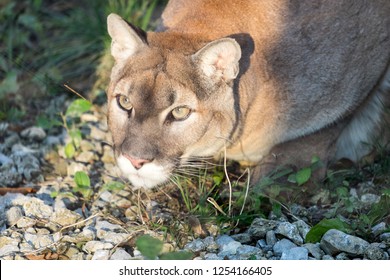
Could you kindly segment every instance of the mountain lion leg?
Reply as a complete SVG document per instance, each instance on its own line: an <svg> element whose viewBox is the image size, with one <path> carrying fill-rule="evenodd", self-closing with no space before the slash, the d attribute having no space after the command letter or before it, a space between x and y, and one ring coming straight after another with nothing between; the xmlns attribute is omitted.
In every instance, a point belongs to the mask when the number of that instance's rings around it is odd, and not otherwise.
<svg viewBox="0 0 390 280"><path fill-rule="evenodd" d="M309 135L283 143L279 144L272 148L270 154L263 159L253 170L252 181L254 183L258 182L262 177L279 167L287 166L297 168L309 167L314 156L319 157L324 166L316 170L312 175L314 179L321 179L325 177L327 164L334 158L336 150L336 143L339 136L347 123L343 122Z"/></svg>

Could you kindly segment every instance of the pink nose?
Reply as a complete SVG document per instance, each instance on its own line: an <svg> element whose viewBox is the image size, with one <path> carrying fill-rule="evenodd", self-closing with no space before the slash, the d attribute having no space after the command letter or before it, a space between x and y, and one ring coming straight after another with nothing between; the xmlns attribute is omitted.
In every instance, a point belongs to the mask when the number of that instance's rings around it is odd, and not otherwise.
<svg viewBox="0 0 390 280"><path fill-rule="evenodd" d="M143 167L143 165L152 161L152 160L143 159L135 158L132 157L126 154L123 155L130 161L134 168L138 170Z"/></svg>

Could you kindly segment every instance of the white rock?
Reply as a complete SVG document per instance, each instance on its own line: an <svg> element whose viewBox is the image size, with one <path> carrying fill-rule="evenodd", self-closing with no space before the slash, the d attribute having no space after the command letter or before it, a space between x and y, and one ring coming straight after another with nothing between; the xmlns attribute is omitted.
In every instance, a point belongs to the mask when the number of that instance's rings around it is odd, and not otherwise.
<svg viewBox="0 0 390 280"><path fill-rule="evenodd" d="M108 260L110 256L110 251L106 250L97 250L94 254L92 258L92 260Z"/></svg>
<svg viewBox="0 0 390 280"><path fill-rule="evenodd" d="M119 244L129 239L131 235L126 233L125 233L107 232L106 233L104 236L100 235L101 236L100 238L101 240L106 242L110 242L114 244Z"/></svg>
<svg viewBox="0 0 390 280"><path fill-rule="evenodd" d="M308 260L308 251L306 248L302 247L294 247L282 253L281 260Z"/></svg>
<svg viewBox="0 0 390 280"><path fill-rule="evenodd" d="M37 234L33 234L26 232L24 235L25 240L29 243L32 244L35 249L38 249L46 247L50 245L54 242L53 236L52 235L44 234L45 235Z"/></svg>
<svg viewBox="0 0 390 280"><path fill-rule="evenodd" d="M115 246L110 243L103 242L99 241L96 241L92 240L94 241L89 241L83 246L83 250L89 253L93 253L97 251L98 250L109 250L113 248Z"/></svg>
<svg viewBox="0 0 390 280"><path fill-rule="evenodd" d="M16 224L18 228L29 228L35 225L37 221L38 220L27 217L21 217L17 222Z"/></svg>
<svg viewBox="0 0 390 280"><path fill-rule="evenodd" d="M97 236L100 240L100 238L104 238L107 234L109 232L117 232L122 231L120 232L125 232L125 230L119 225L113 224L103 220L99 220L98 222L97 220L95 227L97 231Z"/></svg>
<svg viewBox="0 0 390 280"><path fill-rule="evenodd" d="M80 215L72 211L65 208L60 208L51 215L50 221L57 223L62 226L65 226L74 224L83 217L80 216Z"/></svg>
<svg viewBox="0 0 390 280"><path fill-rule="evenodd" d="M36 198L31 198L21 206L23 206L23 208L24 212L27 217L38 218L43 218L48 219L53 213L53 208L50 206L46 205L43 201Z"/></svg>
<svg viewBox="0 0 390 280"><path fill-rule="evenodd" d="M297 226L288 222L282 222L278 224L274 232L288 238L298 245L303 244L303 239L300 235Z"/></svg>
<svg viewBox="0 0 390 280"><path fill-rule="evenodd" d="M17 206L13 206L15 207L11 207L6 213L7 223L11 226L16 224L23 216L23 212L21 208Z"/></svg>
<svg viewBox="0 0 390 280"><path fill-rule="evenodd" d="M41 141L45 139L46 137L46 133L43 129L39 127L33 126L34 127L30 127L23 130L20 134L22 137L28 139L32 141Z"/></svg>
<svg viewBox="0 0 390 280"><path fill-rule="evenodd" d="M273 246L273 249L275 256L280 256L284 253L283 252L290 250L290 249L298 246L294 244L294 243L287 239L283 239L279 241Z"/></svg>
<svg viewBox="0 0 390 280"><path fill-rule="evenodd" d="M128 260L132 259L132 256L123 249L121 248L119 248L111 255L110 260Z"/></svg>
<svg viewBox="0 0 390 280"><path fill-rule="evenodd" d="M222 235L216 239L216 243L218 244L220 251L218 255L219 256L223 256L234 255L237 253L237 249L240 247L242 247L242 244L241 243L236 241L232 238L231 237L226 235Z"/></svg>
<svg viewBox="0 0 390 280"><path fill-rule="evenodd" d="M18 246L16 245L9 244L7 245L6 245L0 248L0 257L4 257L9 255L13 253L19 252L20 250Z"/></svg>
<svg viewBox="0 0 390 280"><path fill-rule="evenodd" d="M299 220L293 223L297 228L302 238L305 239L308 232L310 231L311 227L302 220Z"/></svg>

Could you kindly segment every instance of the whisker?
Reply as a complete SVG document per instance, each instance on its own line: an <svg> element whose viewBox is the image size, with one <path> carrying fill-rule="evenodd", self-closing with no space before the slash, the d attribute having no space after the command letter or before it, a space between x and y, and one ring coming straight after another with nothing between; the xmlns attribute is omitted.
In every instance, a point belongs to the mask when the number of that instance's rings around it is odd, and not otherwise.
<svg viewBox="0 0 390 280"><path fill-rule="evenodd" d="M184 171L182 170L178 170L180 171L175 171L175 173L180 175L194 177L198 177L199 175L199 173L191 172Z"/></svg>

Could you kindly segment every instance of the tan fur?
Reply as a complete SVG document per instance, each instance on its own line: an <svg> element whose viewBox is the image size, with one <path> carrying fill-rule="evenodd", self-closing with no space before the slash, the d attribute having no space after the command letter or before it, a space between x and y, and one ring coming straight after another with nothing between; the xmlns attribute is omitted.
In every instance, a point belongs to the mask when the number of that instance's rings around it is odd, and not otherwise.
<svg viewBox="0 0 390 280"><path fill-rule="evenodd" d="M157 32L150 32L146 35L130 26L117 15L109 15L108 30L113 40L112 53L116 61L108 91L109 122L120 167L135 186L152 187L167 180L172 172L193 158L217 156L226 151L228 158L256 165L256 179L275 165L284 164L306 165L317 154L326 163L339 157L348 157L355 161L369 153L370 149L362 148L362 141L372 142L380 128L384 110L381 102L389 103L389 74L385 75L390 59L390 2L386 0L321 0L317 1L305 0L213 0L170 0L162 16L162 23ZM191 112L186 120L172 120L171 111L180 106L189 107ZM132 112L123 112L115 97L120 94L128 96L133 106ZM147 160L143 167L136 170L125 160L125 156L140 160Z"/></svg>

